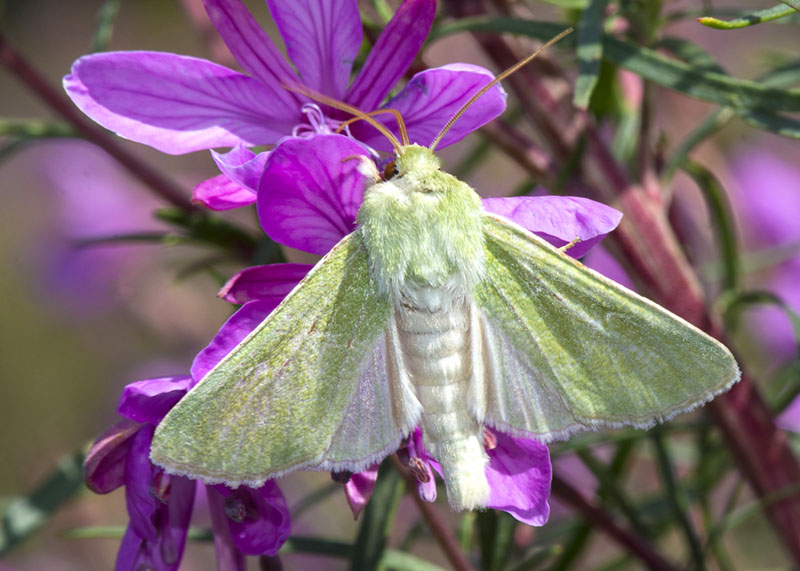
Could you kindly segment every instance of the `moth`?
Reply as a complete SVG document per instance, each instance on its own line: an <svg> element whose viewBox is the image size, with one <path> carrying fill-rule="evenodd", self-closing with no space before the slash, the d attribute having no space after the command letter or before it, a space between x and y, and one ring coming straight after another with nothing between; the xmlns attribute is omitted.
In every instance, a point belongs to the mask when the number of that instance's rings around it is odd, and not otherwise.
<svg viewBox="0 0 800 571"><path fill-rule="evenodd" d="M741 375L733 357L724 345L662 307L609 280L509 220L483 211L478 195L467 184L442 171L433 149L458 113L429 148L398 142L387 128L382 130L395 146L395 175L368 188L357 217L358 227L327 254L273 312L179 402L156 429L150 459L170 472L217 484L258 486L267 480L301 469L359 473L395 451L418 425L426 447L441 464L450 505L457 510L484 507L490 495L484 469L489 459L484 448L484 427L545 442L565 438L578 431L629 425L644 429L704 403L736 382ZM380 129L382 124L355 109L346 109Z"/></svg>

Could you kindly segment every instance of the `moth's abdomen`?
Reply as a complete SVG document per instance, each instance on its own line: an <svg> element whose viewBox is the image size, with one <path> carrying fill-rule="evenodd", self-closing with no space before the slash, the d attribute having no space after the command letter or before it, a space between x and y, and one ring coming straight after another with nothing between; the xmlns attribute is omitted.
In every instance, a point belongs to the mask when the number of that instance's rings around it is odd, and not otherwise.
<svg viewBox="0 0 800 571"><path fill-rule="evenodd" d="M423 411L420 422L425 445L442 466L449 502L455 509L473 509L487 504L489 491L484 471L488 458L483 447L483 426L470 415L467 405L467 394L471 380L470 314L468 304L464 301L444 304L426 303L426 299L439 300L441 292L431 287L427 297L423 288L414 290L413 303L407 296L395 305L395 314L405 363Z"/></svg>

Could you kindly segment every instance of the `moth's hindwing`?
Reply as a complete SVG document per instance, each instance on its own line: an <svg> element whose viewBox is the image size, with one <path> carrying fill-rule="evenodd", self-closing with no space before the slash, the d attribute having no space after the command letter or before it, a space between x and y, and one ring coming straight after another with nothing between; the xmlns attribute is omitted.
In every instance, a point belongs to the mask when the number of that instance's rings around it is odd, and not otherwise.
<svg viewBox="0 0 800 571"><path fill-rule="evenodd" d="M396 371L386 331L391 307L385 296L378 296L370 277L368 258L359 232L352 233L339 242L289 295L281 305L207 375L171 410L155 432L151 455L153 461L173 473L191 476L212 483L258 485L265 480L299 468L360 471L394 450L416 421L408 411L399 409L396 403L403 379L387 379L387 371Z"/></svg>
<svg viewBox="0 0 800 571"><path fill-rule="evenodd" d="M482 313L485 377L486 423L513 433L535 436L545 441L563 438L580 429L629 425L645 428L706 402L738 380L741 374L731 353L721 343L666 310L589 269L517 225L496 215L484 214L487 277L474 289L475 300Z"/></svg>

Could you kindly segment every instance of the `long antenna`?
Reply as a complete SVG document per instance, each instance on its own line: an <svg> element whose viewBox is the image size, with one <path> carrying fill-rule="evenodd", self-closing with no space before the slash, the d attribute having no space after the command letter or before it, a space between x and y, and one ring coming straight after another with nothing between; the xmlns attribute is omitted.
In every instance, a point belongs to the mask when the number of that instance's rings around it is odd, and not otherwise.
<svg viewBox="0 0 800 571"><path fill-rule="evenodd" d="M433 151L445 135L457 120L470 108L473 103L495 85L527 64L540 54L544 50L551 46L573 31L573 28L569 27L547 42L531 54L504 71L493 80L477 92L450 118L430 145L429 150Z"/></svg>
<svg viewBox="0 0 800 571"><path fill-rule="evenodd" d="M301 94L313 100L348 113L356 117L365 121L374 127L386 137L390 142L398 155L402 154L402 147L400 143L394 135L386 126L379 122L368 114L356 107L317 92L303 85L290 83L288 84L281 84L283 88L289 91Z"/></svg>
<svg viewBox="0 0 800 571"><path fill-rule="evenodd" d="M400 141L404 146L409 144L410 142L406 126L401 114L398 110L391 108L386 108L366 113L367 116L374 117L380 114L391 113L396 120L401 137ZM351 124L363 119L362 117L358 116L347 120L340 124L336 129L336 133L339 133Z"/></svg>

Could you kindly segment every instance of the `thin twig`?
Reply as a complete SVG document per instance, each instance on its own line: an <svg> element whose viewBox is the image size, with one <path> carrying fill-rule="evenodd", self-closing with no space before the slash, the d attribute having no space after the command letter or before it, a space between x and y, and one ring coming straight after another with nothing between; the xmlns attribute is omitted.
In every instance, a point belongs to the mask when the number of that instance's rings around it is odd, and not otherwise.
<svg viewBox="0 0 800 571"><path fill-rule="evenodd" d="M576 511L589 523L595 525L617 543L642 560L648 569L656 571L674 571L678 569L654 551L652 547L647 541L637 534L620 526L607 512L596 505L567 483L554 474L551 489L553 494Z"/></svg>

